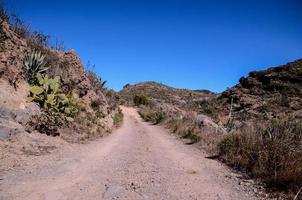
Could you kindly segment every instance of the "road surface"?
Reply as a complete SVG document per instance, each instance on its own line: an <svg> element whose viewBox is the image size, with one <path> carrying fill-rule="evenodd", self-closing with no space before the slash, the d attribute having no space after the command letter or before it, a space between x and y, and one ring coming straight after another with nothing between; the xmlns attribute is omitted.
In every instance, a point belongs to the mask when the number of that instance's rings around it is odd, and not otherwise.
<svg viewBox="0 0 302 200"><path fill-rule="evenodd" d="M70 147L42 158L38 162L18 170L12 171L1 176L0 185L0 199L7 200L13 199L32 200L95 200L100 199L155 200L203 200L210 199L235 200L256 199L251 192L242 188L239 184L235 174L217 161L204 158L205 154L193 146L185 145L162 127L150 125L140 119L135 109L123 107L124 121L123 126L108 136L88 143Z"/></svg>

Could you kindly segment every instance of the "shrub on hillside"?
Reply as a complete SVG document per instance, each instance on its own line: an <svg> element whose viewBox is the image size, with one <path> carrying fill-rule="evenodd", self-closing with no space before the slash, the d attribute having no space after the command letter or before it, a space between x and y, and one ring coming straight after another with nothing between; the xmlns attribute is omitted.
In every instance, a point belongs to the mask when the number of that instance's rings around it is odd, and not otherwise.
<svg viewBox="0 0 302 200"><path fill-rule="evenodd" d="M58 136L60 135L59 131L59 127L62 127L64 124L65 118L64 114L60 113L55 113L48 110L44 110L41 115L37 121L35 125L35 129L42 133L53 136Z"/></svg>
<svg viewBox="0 0 302 200"><path fill-rule="evenodd" d="M122 125L124 115L123 114L121 110L118 111L120 112L118 112L114 115L113 120L115 126L118 127Z"/></svg>
<svg viewBox="0 0 302 200"><path fill-rule="evenodd" d="M170 129L175 133L181 136L181 138L190 140L191 141L186 143L188 144L192 144L196 143L200 141L201 137L200 138L201 129L197 121L194 120L193 117L186 117L174 116L169 119L168 119L166 123L168 128Z"/></svg>
<svg viewBox="0 0 302 200"><path fill-rule="evenodd" d="M245 128L236 133L227 136L219 143L220 158L229 165L237 169L245 171L253 177L261 178L270 186L274 188L296 191L302 186L302 125L301 120L290 119L284 120L275 120L271 121L265 125L258 125L251 127Z"/></svg>
<svg viewBox="0 0 302 200"><path fill-rule="evenodd" d="M139 114L145 121L150 122L155 125L159 124L160 123L166 118L166 114L164 112L160 111L153 111L149 109L140 109L138 112Z"/></svg>
<svg viewBox="0 0 302 200"><path fill-rule="evenodd" d="M94 91L100 90L105 88L105 84L108 82L106 80L102 80L102 78L98 76L97 75L94 71L90 70L88 70L87 73L87 75L90 81Z"/></svg>
<svg viewBox="0 0 302 200"><path fill-rule="evenodd" d="M143 105L148 105L149 102L147 97L144 95L135 95L133 99L133 101L136 106Z"/></svg>
<svg viewBox="0 0 302 200"><path fill-rule="evenodd" d="M103 103L103 102L100 98L96 98L98 99L92 100L90 105L91 107L94 111L98 111L100 107Z"/></svg>

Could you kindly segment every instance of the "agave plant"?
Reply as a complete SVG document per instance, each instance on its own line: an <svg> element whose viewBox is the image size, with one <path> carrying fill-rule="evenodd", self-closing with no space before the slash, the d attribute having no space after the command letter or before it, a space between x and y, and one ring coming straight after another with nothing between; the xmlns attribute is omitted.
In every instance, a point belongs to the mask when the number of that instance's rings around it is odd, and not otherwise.
<svg viewBox="0 0 302 200"><path fill-rule="evenodd" d="M101 89L105 87L105 85L107 82L105 79L104 82L100 76L99 80L99 84Z"/></svg>
<svg viewBox="0 0 302 200"><path fill-rule="evenodd" d="M36 79L36 74L38 73L42 74L46 72L49 68L50 67L45 67L46 62L45 59L45 55L44 55L39 51L34 50L30 53L26 53L24 58L23 65L24 69L26 72L29 83L34 83Z"/></svg>

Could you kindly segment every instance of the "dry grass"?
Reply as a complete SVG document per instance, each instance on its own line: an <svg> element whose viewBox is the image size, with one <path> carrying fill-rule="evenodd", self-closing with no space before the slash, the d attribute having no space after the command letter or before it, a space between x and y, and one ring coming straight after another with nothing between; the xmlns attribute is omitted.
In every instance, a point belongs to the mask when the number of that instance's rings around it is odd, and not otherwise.
<svg viewBox="0 0 302 200"><path fill-rule="evenodd" d="M229 165L235 168L246 172L253 177L258 178L262 178L267 185L272 188L293 192L297 192L302 185L302 125L301 120L293 120L288 119L284 120L274 120L269 122L269 123L245 128L236 133L226 136L219 145L220 153L220 158Z"/></svg>
<svg viewBox="0 0 302 200"><path fill-rule="evenodd" d="M138 114L139 112L139 114L145 121L150 122L155 125L158 124L159 124L165 120L166 116L166 114L162 111L154 111L146 107L139 109Z"/></svg>
<svg viewBox="0 0 302 200"><path fill-rule="evenodd" d="M150 122L153 124L161 124L173 132L174 134L179 135L180 138L185 139L186 144L192 144L197 143L211 155L217 155L218 152L217 145L222 139L222 134L215 131L215 128L211 127L205 126L197 120L195 116L191 113L187 113L173 112L165 110L159 109L158 107L150 108L150 106L141 106L138 112L142 118L146 121Z"/></svg>

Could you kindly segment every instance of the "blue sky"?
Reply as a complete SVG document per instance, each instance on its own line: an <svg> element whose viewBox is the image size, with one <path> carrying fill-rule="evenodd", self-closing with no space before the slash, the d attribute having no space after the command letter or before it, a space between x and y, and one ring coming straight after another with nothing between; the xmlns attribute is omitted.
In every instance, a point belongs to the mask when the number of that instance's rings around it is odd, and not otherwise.
<svg viewBox="0 0 302 200"><path fill-rule="evenodd" d="M52 37L53 41L57 38L63 41L66 47L75 49L85 65L88 61L96 65L95 72L108 81L108 87L118 90L125 84L151 80L160 82L174 87L196 89L208 89L216 92L220 92L236 84L241 76L246 76L250 70L259 70L289 62L302 57L302 0L296 0L240 0L224 0L161 0L110 0L104 1L76 0L42 0L3 0L8 9L30 24L33 30L39 30Z"/></svg>

